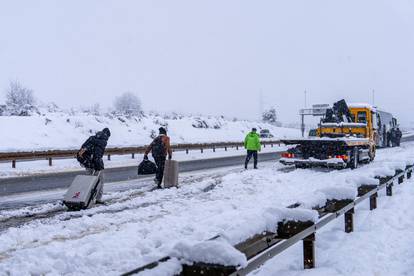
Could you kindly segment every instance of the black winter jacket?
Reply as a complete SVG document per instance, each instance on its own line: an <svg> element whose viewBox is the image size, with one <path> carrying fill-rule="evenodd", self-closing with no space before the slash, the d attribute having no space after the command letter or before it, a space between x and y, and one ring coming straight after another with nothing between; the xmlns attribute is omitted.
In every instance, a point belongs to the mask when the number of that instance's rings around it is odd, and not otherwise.
<svg viewBox="0 0 414 276"><path fill-rule="evenodd" d="M91 164L86 168L93 169L99 171L103 170L104 168L104 164L102 159L107 145L107 142L109 138L107 134L103 132L98 132L97 134L88 138L86 142L82 145L82 148L86 149L87 152L91 153L92 157Z"/></svg>

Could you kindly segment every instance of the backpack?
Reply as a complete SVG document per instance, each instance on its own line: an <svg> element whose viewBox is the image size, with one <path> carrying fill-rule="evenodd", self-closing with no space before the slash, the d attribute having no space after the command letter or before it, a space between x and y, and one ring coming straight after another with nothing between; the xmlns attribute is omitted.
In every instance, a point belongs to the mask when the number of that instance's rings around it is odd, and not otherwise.
<svg viewBox="0 0 414 276"><path fill-rule="evenodd" d="M81 164L82 167L91 168L92 168L92 162L93 156L94 146L92 142L92 137L90 137L82 146L80 150L77 153L76 157L77 161Z"/></svg>
<svg viewBox="0 0 414 276"><path fill-rule="evenodd" d="M147 159L145 159L139 164L138 169L138 175L142 175L155 174L157 169L156 165L154 163Z"/></svg>
<svg viewBox="0 0 414 276"><path fill-rule="evenodd" d="M162 136L157 136L152 143L152 155L157 157L166 156L166 148L163 142Z"/></svg>

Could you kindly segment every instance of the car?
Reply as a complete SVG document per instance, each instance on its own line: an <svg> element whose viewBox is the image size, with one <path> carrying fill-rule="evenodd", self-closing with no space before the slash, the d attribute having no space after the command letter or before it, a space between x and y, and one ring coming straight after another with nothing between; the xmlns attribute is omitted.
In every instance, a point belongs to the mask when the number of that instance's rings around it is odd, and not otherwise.
<svg viewBox="0 0 414 276"><path fill-rule="evenodd" d="M263 138L272 138L274 137L270 132L268 129L262 129L260 132L260 137Z"/></svg>

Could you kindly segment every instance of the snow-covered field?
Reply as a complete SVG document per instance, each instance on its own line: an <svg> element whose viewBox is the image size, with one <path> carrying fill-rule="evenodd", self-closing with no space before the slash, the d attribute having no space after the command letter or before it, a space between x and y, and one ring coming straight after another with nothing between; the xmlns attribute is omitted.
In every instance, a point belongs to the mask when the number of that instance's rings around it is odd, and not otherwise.
<svg viewBox="0 0 414 276"><path fill-rule="evenodd" d="M17 162L16 168L12 169L11 162L0 163L0 178L27 176L48 173L52 173L84 170L79 164L77 160L73 158L74 159L53 159L53 166L49 166L47 160L25 161ZM234 148L230 148L226 151L222 148L217 148L214 153L212 149L206 150L202 153L198 150L189 151L189 155L184 151L173 152L173 158L178 161L185 161L233 156L244 155L246 151L240 147L238 151ZM104 159L105 164L105 168L110 168L132 166L137 166L139 162L141 162L143 158L143 154L136 154L133 160L130 155L119 155L111 156L111 161ZM282 151L286 150L286 146L275 146L273 148L269 146L263 147L261 152L264 153L269 152Z"/></svg>
<svg viewBox="0 0 414 276"><path fill-rule="evenodd" d="M374 176L380 174L393 174L395 169L405 167L407 161L414 162L414 143L407 143L402 147L379 151L375 162L355 170L332 171L324 170L287 170L274 163L262 163L259 170L224 169L180 175L180 189L157 190L150 192L146 186L120 192L106 192L103 198L111 204L75 213L59 212L50 217L33 221L19 227L11 227L0 233L0 270L6 275L77 275L84 274L117 275L168 255L179 257L190 256L196 260L215 259L221 251L222 260L228 264L245 264L245 259L228 245L233 245L265 230L275 231L277 221L284 219L306 218L316 220L318 214L310 208L322 204L334 194L355 195L357 186L361 184L374 183ZM411 259L413 251L407 245L412 243L412 216L408 216L414 193L411 181L397 188L394 198L379 199L380 208L373 212L379 215L367 217L364 209L357 217L356 232L347 235L340 233L341 225L333 226L332 231L324 230L318 237L318 270L301 271L300 253L288 251L276 268L270 263L257 272L261 275L335 275L339 273L346 275L388 275L393 265L398 266L395 276L414 269ZM0 211L0 222L16 216L29 215L59 208L59 204L48 204L13 210ZM159 275L168 275L180 269L177 260L173 260L162 266ZM364 259L372 265L364 270L368 274L361 274L359 269L365 265ZM294 203L301 203L301 207L293 210L284 208ZM204 241L219 234L222 238L213 243ZM380 235L375 243L373 233ZM391 218L385 219L388 214L394 214ZM361 248L357 248L362 242L366 245ZM373 265L377 261L382 263L378 266ZM394 258L385 258L392 253ZM387 230L393 234L388 236Z"/></svg>
<svg viewBox="0 0 414 276"><path fill-rule="evenodd" d="M141 117L129 117L106 115L95 115L78 112L48 112L43 110L41 115L35 115L26 117L10 116L0 116L0 124L2 131L0 138L0 152L44 150L55 149L78 149L83 142L91 135L105 127L109 128L112 134L108 142L108 147L142 146L151 143L151 135L157 134L160 126L167 127L172 144L191 143L230 142L238 142L243 141L246 134L254 127L258 129L269 129L275 138L296 137L300 135L300 131L296 129L276 127L270 124L248 121L226 119L222 117L169 115L165 116L146 114Z"/></svg>

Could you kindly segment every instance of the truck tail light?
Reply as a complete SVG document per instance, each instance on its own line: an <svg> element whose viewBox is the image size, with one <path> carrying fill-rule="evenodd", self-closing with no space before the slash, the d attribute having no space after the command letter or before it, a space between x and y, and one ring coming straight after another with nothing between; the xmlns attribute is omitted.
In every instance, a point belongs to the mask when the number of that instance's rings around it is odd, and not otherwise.
<svg viewBox="0 0 414 276"><path fill-rule="evenodd" d="M286 153L282 153L282 157L285 158L293 158L296 156L292 153L284 152Z"/></svg>

